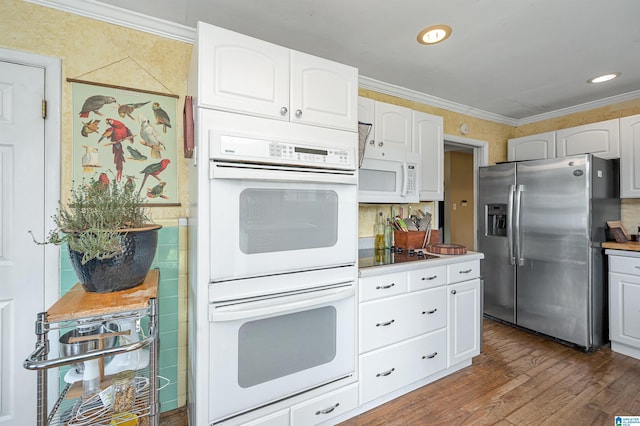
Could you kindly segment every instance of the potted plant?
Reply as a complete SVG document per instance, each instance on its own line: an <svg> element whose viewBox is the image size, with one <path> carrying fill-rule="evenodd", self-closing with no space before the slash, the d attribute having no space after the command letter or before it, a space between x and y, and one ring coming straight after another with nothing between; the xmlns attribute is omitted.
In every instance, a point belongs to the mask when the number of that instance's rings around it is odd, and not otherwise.
<svg viewBox="0 0 640 426"><path fill-rule="evenodd" d="M67 244L72 265L85 290L89 292L111 292L135 287L143 282L154 258L157 245L157 232L162 226L150 223L144 198L137 194L132 185L109 179L105 172L98 179L92 178L87 182L72 187L70 199L66 205L61 204L53 218L56 227L49 234L44 243Z"/></svg>

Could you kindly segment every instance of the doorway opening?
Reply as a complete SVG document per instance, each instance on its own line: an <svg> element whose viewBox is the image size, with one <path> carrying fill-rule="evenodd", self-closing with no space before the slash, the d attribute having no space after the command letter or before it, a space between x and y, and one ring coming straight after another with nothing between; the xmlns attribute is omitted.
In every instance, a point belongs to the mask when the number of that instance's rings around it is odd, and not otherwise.
<svg viewBox="0 0 640 426"><path fill-rule="evenodd" d="M444 201L438 203L438 211L440 234L444 243L464 245L468 250L474 250L477 244L476 229L477 229L476 204L478 181L478 168L488 165L488 142L479 140L450 135L444 135Z"/></svg>

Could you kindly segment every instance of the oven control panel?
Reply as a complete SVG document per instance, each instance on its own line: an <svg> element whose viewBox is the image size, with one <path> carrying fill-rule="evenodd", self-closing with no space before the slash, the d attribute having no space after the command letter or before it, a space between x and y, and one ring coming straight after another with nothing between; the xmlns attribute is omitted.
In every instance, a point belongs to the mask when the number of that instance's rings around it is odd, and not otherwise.
<svg viewBox="0 0 640 426"><path fill-rule="evenodd" d="M287 163L317 166L349 168L353 168L355 161L355 153L343 148L327 147L316 147L290 143L247 138L222 135L220 142L222 154L231 158L242 160L243 159L276 163Z"/></svg>

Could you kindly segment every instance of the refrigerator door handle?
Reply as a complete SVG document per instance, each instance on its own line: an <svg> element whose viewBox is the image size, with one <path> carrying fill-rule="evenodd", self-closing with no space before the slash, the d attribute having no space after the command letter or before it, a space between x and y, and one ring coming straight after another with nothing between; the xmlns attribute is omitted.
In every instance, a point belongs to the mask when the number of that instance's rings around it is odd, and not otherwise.
<svg viewBox="0 0 640 426"><path fill-rule="evenodd" d="M509 255L510 264L515 265L514 245L513 238L513 223L514 201L515 185L510 185L509 188L507 210L507 236Z"/></svg>
<svg viewBox="0 0 640 426"><path fill-rule="evenodd" d="M521 203L522 195L525 190L524 185L517 185L515 197L514 213L515 222L514 220L515 226L514 232L515 234L515 245L517 261L517 266L524 266L524 262L525 260L522 256L522 251L520 230L521 208Z"/></svg>

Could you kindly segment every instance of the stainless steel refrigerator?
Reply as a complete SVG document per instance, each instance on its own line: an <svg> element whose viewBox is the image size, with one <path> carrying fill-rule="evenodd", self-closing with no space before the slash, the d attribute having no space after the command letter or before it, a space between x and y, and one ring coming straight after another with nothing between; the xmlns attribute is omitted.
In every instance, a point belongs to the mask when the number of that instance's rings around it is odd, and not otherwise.
<svg viewBox="0 0 640 426"><path fill-rule="evenodd" d="M597 348L607 342L607 291L604 258L600 244L605 238L606 221L620 219L619 182L617 162L587 155L499 164L479 169L478 220L478 251L485 253L481 271L484 281L484 313L491 316L590 350Z"/></svg>

